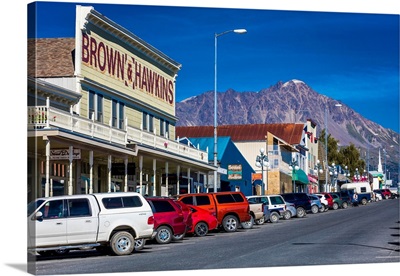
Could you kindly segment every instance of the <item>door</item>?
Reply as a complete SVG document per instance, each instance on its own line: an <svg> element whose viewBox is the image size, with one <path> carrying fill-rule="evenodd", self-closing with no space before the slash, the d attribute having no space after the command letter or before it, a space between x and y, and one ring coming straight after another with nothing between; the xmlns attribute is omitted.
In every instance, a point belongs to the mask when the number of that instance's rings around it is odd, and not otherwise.
<svg viewBox="0 0 400 276"><path fill-rule="evenodd" d="M78 198L74 199L68 199L67 201L68 219L66 233L67 231L67 241L69 245L73 244L82 243L91 243L96 242L97 238L98 220L97 215L91 207L89 200L86 198Z"/></svg>
<svg viewBox="0 0 400 276"><path fill-rule="evenodd" d="M42 216L35 220L36 212L31 217L28 223L30 239L33 240L35 244L34 247L65 245L67 241L66 236L66 219L64 209L64 202L61 198L57 200L48 200L39 210L42 214Z"/></svg>

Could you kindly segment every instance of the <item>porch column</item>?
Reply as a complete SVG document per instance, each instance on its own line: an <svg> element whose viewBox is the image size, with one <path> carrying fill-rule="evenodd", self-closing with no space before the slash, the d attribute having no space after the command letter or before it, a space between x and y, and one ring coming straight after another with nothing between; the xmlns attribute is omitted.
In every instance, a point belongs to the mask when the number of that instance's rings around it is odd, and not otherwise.
<svg viewBox="0 0 400 276"><path fill-rule="evenodd" d="M112 156L110 155L108 155L108 191L110 194L111 190L111 174L112 160Z"/></svg>
<svg viewBox="0 0 400 276"><path fill-rule="evenodd" d="M69 146L69 173L68 190L68 195L72 195L73 193L73 146Z"/></svg>
<svg viewBox="0 0 400 276"><path fill-rule="evenodd" d="M188 178L187 182L188 184L187 183L188 187L188 193L190 194L191 193L190 180L190 168L188 168L187 171L187 180Z"/></svg>
<svg viewBox="0 0 400 276"><path fill-rule="evenodd" d="M200 191L200 171L198 171L197 174L197 189L196 190L198 194Z"/></svg>
<svg viewBox="0 0 400 276"><path fill-rule="evenodd" d="M125 158L124 163L125 161L125 168L124 183L124 192L127 192L128 190L128 158Z"/></svg>
<svg viewBox="0 0 400 276"><path fill-rule="evenodd" d="M139 158L139 180L140 194L143 194L143 188L142 190L143 184L143 156L140 155Z"/></svg>
<svg viewBox="0 0 400 276"><path fill-rule="evenodd" d="M90 175L89 176L89 194L92 194L93 192L93 151L90 151L89 154L89 167L90 165L89 171Z"/></svg>
<svg viewBox="0 0 400 276"><path fill-rule="evenodd" d="M153 159L153 191L152 195L155 196L156 194L156 159Z"/></svg>
<svg viewBox="0 0 400 276"><path fill-rule="evenodd" d="M48 140L47 136L43 137L44 140L45 138L46 148L46 174L45 191L45 197L49 197L49 185L50 167L50 140Z"/></svg>
<svg viewBox="0 0 400 276"><path fill-rule="evenodd" d="M165 162L165 170L166 178L165 176L166 191L166 196L168 196L168 181L169 167L168 169L169 163L167 162Z"/></svg>
<svg viewBox="0 0 400 276"><path fill-rule="evenodd" d="M177 168L177 174L176 172L177 176L177 193L179 196L180 192L180 165L178 165Z"/></svg>

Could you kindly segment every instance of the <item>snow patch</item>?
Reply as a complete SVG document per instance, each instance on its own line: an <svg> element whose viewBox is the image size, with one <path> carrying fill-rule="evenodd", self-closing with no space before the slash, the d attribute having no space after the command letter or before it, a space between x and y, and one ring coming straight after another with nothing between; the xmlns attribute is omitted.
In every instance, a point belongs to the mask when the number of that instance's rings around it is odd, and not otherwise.
<svg viewBox="0 0 400 276"><path fill-rule="evenodd" d="M295 79L293 79L289 81L284 83L282 86L283 87L284 87L290 84L290 82L292 82L297 85L298 84L305 84L303 81Z"/></svg>

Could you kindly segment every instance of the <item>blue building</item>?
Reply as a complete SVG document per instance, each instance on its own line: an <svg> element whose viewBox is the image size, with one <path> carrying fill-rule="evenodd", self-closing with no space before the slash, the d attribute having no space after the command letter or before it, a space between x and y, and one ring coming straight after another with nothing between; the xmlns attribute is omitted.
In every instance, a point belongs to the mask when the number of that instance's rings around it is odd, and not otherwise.
<svg viewBox="0 0 400 276"><path fill-rule="evenodd" d="M217 150L218 154L217 158L219 167L227 173L220 174L220 186L218 191L240 191L247 195L253 195L253 190L251 178L253 172L255 172L236 146L232 141L230 137L218 137L217 146ZM208 159L211 164L214 159L214 138L212 137L189 138L188 139L193 145L202 149L208 148Z"/></svg>

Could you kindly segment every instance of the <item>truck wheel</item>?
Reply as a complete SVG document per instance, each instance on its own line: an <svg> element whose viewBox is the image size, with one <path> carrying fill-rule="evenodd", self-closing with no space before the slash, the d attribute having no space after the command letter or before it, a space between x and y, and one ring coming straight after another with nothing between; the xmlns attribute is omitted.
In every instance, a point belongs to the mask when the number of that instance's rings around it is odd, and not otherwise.
<svg viewBox="0 0 400 276"><path fill-rule="evenodd" d="M318 213L319 209L317 205L313 205L311 208L311 212L314 214Z"/></svg>
<svg viewBox="0 0 400 276"><path fill-rule="evenodd" d="M361 203L362 205L366 205L367 203L367 199L366 198L362 198Z"/></svg>
<svg viewBox="0 0 400 276"><path fill-rule="evenodd" d="M286 211L283 213L283 217L285 220L289 220L292 216L291 212L290 211Z"/></svg>
<svg viewBox="0 0 400 276"><path fill-rule="evenodd" d="M265 223L265 216L260 217L262 218L256 220L255 222L257 225L261 225Z"/></svg>
<svg viewBox="0 0 400 276"><path fill-rule="evenodd" d="M239 222L237 218L235 216L231 215L228 215L223 219L222 224L223 227L226 232L235 232L237 230Z"/></svg>
<svg viewBox="0 0 400 276"><path fill-rule="evenodd" d="M155 238L158 244L167 244L171 242L173 234L171 228L167 226L163 226L163 225L157 228L157 233Z"/></svg>
<svg viewBox="0 0 400 276"><path fill-rule="evenodd" d="M334 204L333 202L333 207L331 207L335 210L336 210L340 207L339 206L336 202Z"/></svg>
<svg viewBox="0 0 400 276"><path fill-rule="evenodd" d="M342 207L344 209L348 208L348 203L347 202L343 202Z"/></svg>
<svg viewBox="0 0 400 276"><path fill-rule="evenodd" d="M115 255L119 255L120 256L124 255L128 255L132 253L134 249L135 243L135 241L132 235L128 232L124 231L121 231L114 234L111 239L110 244L112 250Z"/></svg>
<svg viewBox="0 0 400 276"><path fill-rule="evenodd" d="M270 215L269 221L270 219L271 223L277 223L279 220L279 214L276 212L272 212Z"/></svg>
<svg viewBox="0 0 400 276"><path fill-rule="evenodd" d="M304 208L303 207L299 207L295 210L297 210L297 215L295 215L299 218L301 218L305 216L306 214L306 212Z"/></svg>
<svg viewBox="0 0 400 276"><path fill-rule="evenodd" d="M241 222L241 225L243 229L249 229L253 228L254 223L254 219L252 215L250 220L245 222Z"/></svg>
<svg viewBox="0 0 400 276"><path fill-rule="evenodd" d="M135 251L138 251L143 249L145 245L146 241L146 240L142 238L140 239L136 239L135 242Z"/></svg>
<svg viewBox="0 0 400 276"><path fill-rule="evenodd" d="M194 231L196 235L202 237L202 236L206 236L208 233L208 225L204 222L200 222L196 224Z"/></svg>

